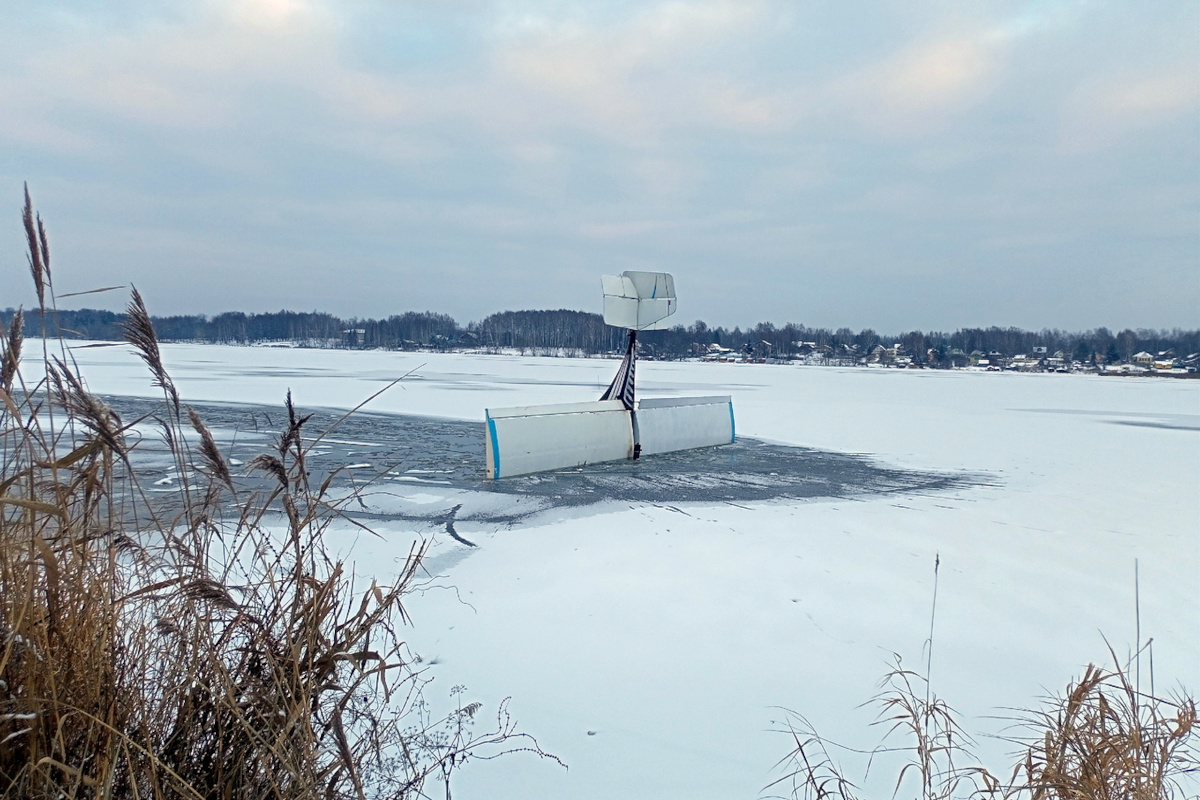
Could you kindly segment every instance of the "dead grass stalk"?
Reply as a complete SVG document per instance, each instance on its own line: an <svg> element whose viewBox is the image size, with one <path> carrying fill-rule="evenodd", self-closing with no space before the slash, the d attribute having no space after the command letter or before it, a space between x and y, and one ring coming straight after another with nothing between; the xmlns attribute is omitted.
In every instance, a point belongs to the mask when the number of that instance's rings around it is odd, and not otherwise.
<svg viewBox="0 0 1200 800"><path fill-rule="evenodd" d="M343 511L324 486L310 486L303 430L308 421L287 398L287 424L274 447L249 466L272 477L267 489L242 491L201 416L180 405L141 296L134 290L125 335L145 362L166 400L158 424L185 481L165 502L140 485L132 426L92 393L70 359L45 356L45 380L25 387L21 369L23 330L19 313L2 342L0 377L0 798L422 798L429 780L445 781L466 762L515 750L547 755L515 726L502 703L494 727L476 732L477 702L435 716L423 698L428 678L405 647L403 598L413 586L425 545L414 545L393 581L364 584L329 553L322 538ZM45 308L50 253L43 224L33 213L27 190L24 220L38 304ZM200 437L195 454L184 425Z"/></svg>

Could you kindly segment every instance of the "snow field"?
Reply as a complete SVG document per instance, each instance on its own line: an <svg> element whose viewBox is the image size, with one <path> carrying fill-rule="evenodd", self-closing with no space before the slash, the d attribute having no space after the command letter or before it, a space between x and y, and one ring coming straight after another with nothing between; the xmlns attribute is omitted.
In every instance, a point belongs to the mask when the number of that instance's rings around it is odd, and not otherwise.
<svg viewBox="0 0 1200 800"><path fill-rule="evenodd" d="M848 499L668 507L616 504L551 511L513 529L457 526L477 549L437 539L428 588L410 599L413 649L436 663L431 698L459 683L485 703L484 718L508 694L522 727L570 765L569 771L522 754L470 766L454 778L457 795L497 798L752 798L773 778L772 765L790 749L787 737L770 731L782 705L803 713L825 736L868 749L879 740L866 702L897 651L911 668L923 665L936 553L941 559L933 659L934 690L963 714L969 732L1002 735L1006 708L1029 707L1061 688L1090 661L1107 662L1104 635L1122 657L1134 644L1134 560L1139 561L1142 638L1153 637L1157 690L1200 686L1200 381L643 362L638 371L640 396L732 394L740 436L870 455L885 465L988 474L994 484L933 495L887 494ZM369 405L368 409L482 420L484 407L593 400L606 385L618 361L163 345L163 357L185 400L281 404L289 386L299 406L353 407L390 380L423 363L420 371ZM93 392L155 397L144 367L125 347L74 351ZM382 540L348 534L343 546L360 574L387 576L416 534L409 526L388 521ZM1007 772L1012 745L984 737L977 748L987 767ZM869 785L889 794L895 774L877 766Z"/></svg>

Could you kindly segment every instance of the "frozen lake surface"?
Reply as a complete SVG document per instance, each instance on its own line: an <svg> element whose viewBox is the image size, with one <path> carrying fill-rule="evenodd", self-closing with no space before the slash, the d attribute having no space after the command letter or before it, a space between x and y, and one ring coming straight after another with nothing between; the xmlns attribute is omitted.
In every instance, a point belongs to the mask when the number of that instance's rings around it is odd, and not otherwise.
<svg viewBox="0 0 1200 800"><path fill-rule="evenodd" d="M347 467L355 482L377 476L362 510L380 537L343 531L331 542L364 577L391 575L415 538L433 537L426 586L409 600L411 646L427 660L433 699L461 683L490 710L507 695L520 725L570 765L569 771L522 754L471 765L455 778L455 796L501 798L756 798L790 742L778 731L782 705L797 710L833 740L869 748L879 741L872 708L861 708L897 652L910 667L921 664L929 631L935 555L941 559L932 669L934 690L960 712L986 766L1006 774L1012 764L1005 709L1031 707L1081 673L1087 662L1108 662L1106 639L1123 658L1135 643L1134 563L1139 566L1141 637L1154 639L1155 686L1161 694L1200 683L1200 381L647 362L638 365L642 396L732 395L741 444L487 487L481 479L483 408L594 400L610 380L616 361L164 345L162 354L185 400L197 404L239 461L269 445L288 388L302 408L319 409L313 431L411 369L416 372L368 406L369 414L335 431L313 464ZM143 365L123 347L73 351L94 392L111 396L155 398ZM866 794L890 797L895 773L877 760ZM477 548L446 536L446 514L457 505L456 531Z"/></svg>
<svg viewBox="0 0 1200 800"><path fill-rule="evenodd" d="M343 411L297 408L299 414L312 416L306 427L310 442L332 425L337 427L313 446L308 459L313 485L320 485L332 473L334 489L350 490L373 484L362 493L366 503L387 508L369 516L386 519L436 520L457 504L457 522L512 523L553 508L617 501L654 504L705 502L740 503L781 499L846 498L860 495L942 491L989 483L988 476L889 468L861 455L769 443L743 436L733 444L491 481L483 473L483 422L360 412L347 417ZM276 406L193 403L228 458L245 463L270 448L285 417ZM140 466L148 476L160 468L166 478L174 466L164 442L151 425L141 425L143 437L135 451ZM164 402L112 395L104 399L126 420L166 416ZM394 484L421 486L417 501L406 502L406 488ZM442 508L431 508L430 492L444 496ZM239 483L253 483L253 476L238 476Z"/></svg>

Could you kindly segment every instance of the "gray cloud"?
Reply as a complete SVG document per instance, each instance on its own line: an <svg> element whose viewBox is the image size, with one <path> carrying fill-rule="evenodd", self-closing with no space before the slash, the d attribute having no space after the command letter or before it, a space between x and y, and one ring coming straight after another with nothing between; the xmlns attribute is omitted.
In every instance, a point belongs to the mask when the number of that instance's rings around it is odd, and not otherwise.
<svg viewBox="0 0 1200 800"><path fill-rule="evenodd" d="M1200 46L1194 36L1200 13L1193 3L1009 2L974 9L954 3L673 2L653 4L327 3L298 0L181 4L169 17L151 6L108 10L24 3L0 38L10 56L0 68L0 175L12 194L12 223L0 227L1 304L29 303L17 214L24 179L51 226L60 292L133 281L158 313L320 308L344 315L379 316L414 308L445 311L464 322L507 307L598 307L598 274L632 267L672 270L681 293L681 319L731 325L767 320L896 330L994 324L1079 328L1200 326Z"/></svg>

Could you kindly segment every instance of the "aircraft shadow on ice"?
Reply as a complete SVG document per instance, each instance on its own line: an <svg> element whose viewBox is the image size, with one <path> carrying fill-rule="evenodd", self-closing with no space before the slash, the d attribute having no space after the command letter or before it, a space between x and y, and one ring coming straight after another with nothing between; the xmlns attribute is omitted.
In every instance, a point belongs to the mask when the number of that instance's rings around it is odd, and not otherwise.
<svg viewBox="0 0 1200 800"><path fill-rule="evenodd" d="M927 493L994 484L993 477L972 473L927 472L884 466L865 456L769 443L743 436L732 444L489 481L484 474L483 425L479 422L360 412L348 417L309 451L308 462L314 487L334 471L334 492L360 491L360 499L348 508L355 517L418 521L453 526L453 521L506 525L555 508L587 506L608 501L662 505L682 503L736 503L790 499L850 498L889 493ZM266 477L246 474L243 464L274 446L286 416L282 408L227 404L192 404L209 426L243 487L268 486ZM162 476L152 488L168 495L177 489L169 455L149 418L134 454L143 477ZM106 399L126 422L148 415L163 415L162 402L113 396ZM313 416L304 429L314 439L344 416L343 411L308 410Z"/></svg>

